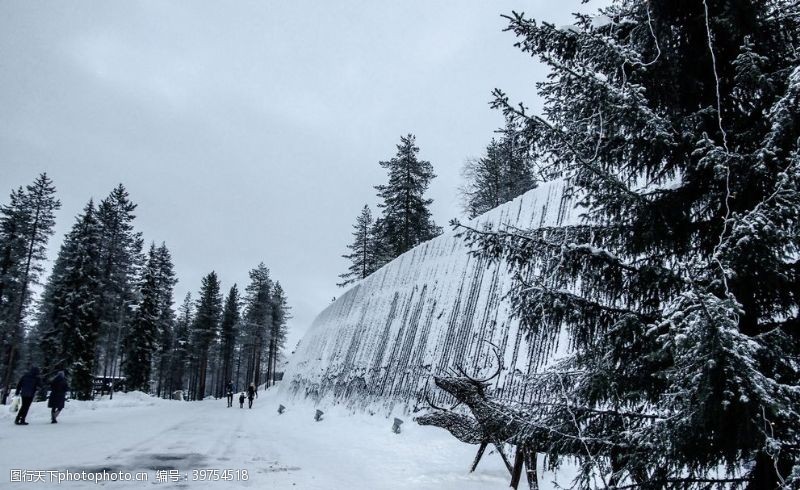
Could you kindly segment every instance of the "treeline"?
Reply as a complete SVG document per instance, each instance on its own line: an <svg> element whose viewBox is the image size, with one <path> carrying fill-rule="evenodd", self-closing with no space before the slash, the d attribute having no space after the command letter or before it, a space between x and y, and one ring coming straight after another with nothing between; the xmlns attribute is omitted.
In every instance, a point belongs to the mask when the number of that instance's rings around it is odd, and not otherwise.
<svg viewBox="0 0 800 490"><path fill-rule="evenodd" d="M164 243L151 243L145 253L142 235L134 227L136 204L132 202L126 189L120 184L101 202L88 201L64 239L38 301L34 305L33 288L41 282L48 241L55 223L54 214L60 207L52 181L43 173L30 185L12 192L8 203L0 207L0 321L3 403L21 371L30 365L41 366L46 376L63 369L70 378L75 397L88 400L94 396L95 378L117 379L125 377L125 387L167 397L175 390L185 390L191 399L222 395L223 386L230 380L241 386L251 382L272 384L287 331L288 305L280 284L271 279L264 263L252 270L244 299L233 285L223 306L220 281L214 271L203 278L196 302L188 295L177 313L174 309L173 291L177 281L170 252Z"/></svg>
<svg viewBox="0 0 800 490"><path fill-rule="evenodd" d="M394 158L378 163L388 171L389 183L374 187L378 191L380 216L374 217L371 208L365 204L353 225L353 240L347 247L349 252L341 257L351 261L347 271L339 276L342 280L338 285L343 287L365 278L385 264L419 244L441 234L442 229L434 224L429 207L433 201L424 197L431 180L435 178L432 163L419 159L414 135L410 134L401 138ZM467 159L463 169L464 185L459 189L465 214L472 218L513 199L536 186L534 161L529 148L522 139L522 125L508 117L506 126L497 131L498 136L490 141L482 157Z"/></svg>

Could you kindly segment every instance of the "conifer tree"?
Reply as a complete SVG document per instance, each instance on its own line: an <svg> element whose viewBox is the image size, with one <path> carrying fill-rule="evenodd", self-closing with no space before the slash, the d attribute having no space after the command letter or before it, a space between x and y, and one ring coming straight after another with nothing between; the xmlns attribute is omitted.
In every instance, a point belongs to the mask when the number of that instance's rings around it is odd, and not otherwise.
<svg viewBox="0 0 800 490"><path fill-rule="evenodd" d="M175 328L172 351L170 358L170 391L187 389L188 385L186 382L186 370L190 360L191 354L191 328L193 321L193 304L191 293L187 293L183 302L179 308Z"/></svg>
<svg viewBox="0 0 800 490"><path fill-rule="evenodd" d="M169 251L164 244L157 248L153 242L149 250L147 262L142 274L139 295L140 299L123 344L125 352L123 368L126 378L126 385L128 389L148 392L151 379L151 369L154 358L161 364L160 357L166 355L161 346L162 342L167 343L167 350L171 347L172 311L172 292L175 282ZM157 371L159 385L163 367Z"/></svg>
<svg viewBox="0 0 800 490"><path fill-rule="evenodd" d="M97 219L94 203L90 200L62 245L47 292L50 303L46 310L49 316L46 321L47 330L40 330L42 337L41 341L45 364L45 373L64 368L71 376L71 386L78 399L85 400L93 397L93 376L95 364L95 349L100 329L102 294L102 269L100 259L101 228Z"/></svg>
<svg viewBox="0 0 800 490"><path fill-rule="evenodd" d="M31 298L30 286L37 284L42 270L41 264L46 258L46 248L49 237L53 234L54 214L60 207L60 203L55 197L55 188L51 180L43 172L31 185L12 193L9 205L0 208L0 338L2 342L0 355L3 377L3 386L9 386L18 363L20 345L23 339L23 325ZM1 403L5 404L8 390L4 390Z"/></svg>
<svg viewBox="0 0 800 490"><path fill-rule="evenodd" d="M378 206L383 210L379 220L380 244L385 252L384 263L406 252L415 246L440 234L442 229L433 222L429 208L433 201L424 197L430 182L435 176L431 162L418 159L419 148L416 146L414 134L401 137L396 156L388 161L383 161L379 164L388 171L389 182L385 185L379 185L375 187L382 201Z"/></svg>
<svg viewBox="0 0 800 490"><path fill-rule="evenodd" d="M220 348L222 360L222 367L221 382L223 386L233 379L233 365L234 353L236 346L237 334L240 318L240 299L237 286L234 284L230 289L225 301L221 325Z"/></svg>
<svg viewBox="0 0 800 490"><path fill-rule="evenodd" d="M117 376L122 354L121 341L129 335L128 329L133 318L132 308L137 302L137 282L144 263L142 233L134 231L133 222L137 205L131 201L128 193L123 185L119 183L100 204L97 211L101 232L102 291L104 296L102 304L100 341L98 347L98 358L104 376Z"/></svg>
<svg viewBox="0 0 800 490"><path fill-rule="evenodd" d="M347 272L338 276L344 280L336 285L343 287L365 278L377 270L380 260L378 247L378 243L379 238L374 235L375 230L371 210L367 204L363 208L354 225L353 239L353 243L347 246L351 253L341 256L352 262Z"/></svg>
<svg viewBox="0 0 800 490"><path fill-rule="evenodd" d="M163 241L156 251L158 267L159 299L159 340L156 353L157 363L157 392L159 396L167 395L172 392L169 371L174 342L175 314L173 308L174 298L173 294L174 288L178 281L175 274L171 254Z"/></svg>
<svg viewBox="0 0 800 490"><path fill-rule="evenodd" d="M285 294L279 282L275 282L271 299L271 314L268 357L266 383L267 388L274 384L276 371L281 351L284 349L288 332L287 327L287 322L289 318L289 308Z"/></svg>
<svg viewBox="0 0 800 490"><path fill-rule="evenodd" d="M192 348L194 355L195 365L196 389L192 398L202 400L206 394L206 383L209 354L212 343L216 340L219 333L220 322L222 313L222 296L220 292L220 284L216 274L214 270L202 279L201 286L192 325Z"/></svg>
<svg viewBox="0 0 800 490"><path fill-rule="evenodd" d="M466 183L460 190L464 200L464 207L469 217L473 218L517 197L535 186L532 161L528 153L527 147L523 141L517 124L510 119L503 130L499 131L501 135L500 140L492 139L486 149L486 154L480 158L467 160L463 172Z"/></svg>
<svg viewBox="0 0 800 490"><path fill-rule="evenodd" d="M261 372L264 354L269 342L272 314L271 310L272 302L271 298L273 285L269 275L269 269L262 262L249 273L250 283L245 290L245 300L243 320L243 328L245 329L244 344L246 358L245 383L253 382L258 386L261 382Z"/></svg>
<svg viewBox="0 0 800 490"><path fill-rule="evenodd" d="M797 53L800 36L800 6L791 2L734 0L695 0L683 2L618 0L596 17L578 16L577 26L561 29L513 13L508 28L520 38L518 46L550 66L554 74L539 89L545 101L544 116L530 113L497 90L494 105L522 124L529 148L550 163L550 174L567 176L586 211L583 223L567 227L488 231L468 230L468 236L488 256L506 259L517 280L510 294L520 325L547 347L565 330L575 352L533 381L531 389L542 395L530 425L530 435L555 465L571 456L580 459L577 487L590 488L594 481L627 488L796 487L800 475L798 369L798 295L797 252L800 248L800 161L798 157L800 81ZM538 427L549 435L537 438Z"/></svg>
<svg viewBox="0 0 800 490"><path fill-rule="evenodd" d="M150 373L152 354L155 349L159 328L160 310L158 285L158 268L155 244L151 244L146 266L143 272L142 283L140 291L140 300L127 334L123 342L123 348L125 353L122 372L126 375L126 389L149 392Z"/></svg>

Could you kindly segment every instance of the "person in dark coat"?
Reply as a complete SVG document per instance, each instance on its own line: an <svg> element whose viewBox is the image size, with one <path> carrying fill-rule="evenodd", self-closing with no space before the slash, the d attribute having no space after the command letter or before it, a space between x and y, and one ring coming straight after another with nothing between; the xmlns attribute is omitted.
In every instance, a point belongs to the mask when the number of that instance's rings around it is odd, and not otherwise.
<svg viewBox="0 0 800 490"><path fill-rule="evenodd" d="M245 399L245 394L246 393L242 392L239 397L240 408L243 408Z"/></svg>
<svg viewBox="0 0 800 490"><path fill-rule="evenodd" d="M22 376L16 388L16 395L21 396L22 403L15 420L15 425L27 425L26 418L30 407L38 389L43 385L42 381L39 375L40 371L39 368L34 366L29 372Z"/></svg>
<svg viewBox="0 0 800 490"><path fill-rule="evenodd" d="M51 423L57 423L57 417L63 409L65 404L66 394L69 389L65 376L63 371L59 371L50 383L50 389L51 391L48 402L48 407L51 408Z"/></svg>
<svg viewBox="0 0 800 490"><path fill-rule="evenodd" d="M227 400L227 407L232 407L233 399L234 386L232 380L227 384L226 390Z"/></svg>
<svg viewBox="0 0 800 490"><path fill-rule="evenodd" d="M248 408L252 408L253 400L256 395L255 384L251 383L248 388L248 396L247 394L248 402Z"/></svg>

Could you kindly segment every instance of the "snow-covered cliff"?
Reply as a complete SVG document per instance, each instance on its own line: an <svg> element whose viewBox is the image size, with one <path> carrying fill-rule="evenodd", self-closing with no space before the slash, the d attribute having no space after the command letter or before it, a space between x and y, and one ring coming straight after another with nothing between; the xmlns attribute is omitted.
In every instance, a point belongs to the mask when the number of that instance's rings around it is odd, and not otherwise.
<svg viewBox="0 0 800 490"><path fill-rule="evenodd" d="M525 391L528 375L541 367L541 351L549 352L566 346L547 346L522 332L511 316L506 296L511 278L503 264L491 263L471 255L463 240L450 231L405 253L350 289L319 314L291 357L280 389L298 396L333 399L355 407L414 408L425 392L430 392L434 401L441 395L433 386L431 374L441 374L460 366L471 374L488 372L498 364L489 341L499 347L505 369L494 381L497 396L525 402L531 394ZM509 225L520 228L574 224L579 218L565 181L557 180L545 184L471 221L476 227Z"/></svg>

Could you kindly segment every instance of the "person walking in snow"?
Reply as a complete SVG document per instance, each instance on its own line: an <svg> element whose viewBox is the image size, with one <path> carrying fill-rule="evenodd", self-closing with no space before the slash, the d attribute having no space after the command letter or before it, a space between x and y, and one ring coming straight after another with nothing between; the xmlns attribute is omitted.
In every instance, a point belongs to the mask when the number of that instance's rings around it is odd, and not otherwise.
<svg viewBox="0 0 800 490"><path fill-rule="evenodd" d="M15 419L15 425L27 425L26 418L34 397L37 391L43 384L39 375L40 371L39 368L34 366L21 378L16 388L16 395L21 396L22 403Z"/></svg>
<svg viewBox="0 0 800 490"><path fill-rule="evenodd" d="M57 423L57 417L63 409L65 405L66 394L69 389L65 376L63 371L59 371L50 383L50 393L48 403L48 407L51 408L51 423Z"/></svg>
<svg viewBox="0 0 800 490"><path fill-rule="evenodd" d="M231 379L227 385L226 389L227 401L227 407L232 407L233 399L234 386Z"/></svg>
<svg viewBox="0 0 800 490"><path fill-rule="evenodd" d="M245 399L245 394L246 393L242 392L239 397L240 408L243 408Z"/></svg>
<svg viewBox="0 0 800 490"><path fill-rule="evenodd" d="M248 408L252 408L253 401L255 396L256 396L256 391L254 383L251 383L248 388Z"/></svg>

